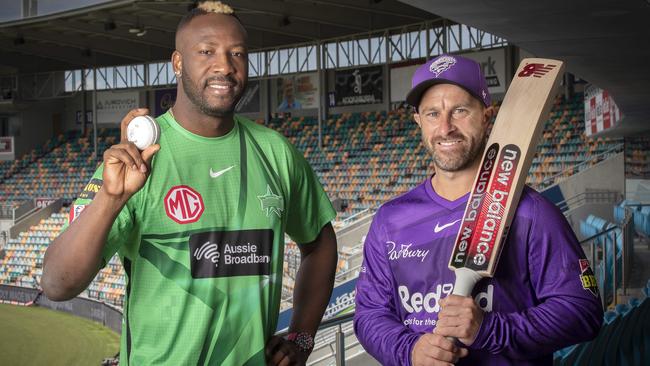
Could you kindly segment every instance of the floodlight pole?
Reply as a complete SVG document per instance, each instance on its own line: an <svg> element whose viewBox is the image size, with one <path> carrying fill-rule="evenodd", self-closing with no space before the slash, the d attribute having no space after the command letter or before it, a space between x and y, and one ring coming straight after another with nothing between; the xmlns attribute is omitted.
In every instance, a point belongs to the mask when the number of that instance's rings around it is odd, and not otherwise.
<svg viewBox="0 0 650 366"><path fill-rule="evenodd" d="M92 108L93 114L92 112L93 132L93 145L94 143L93 160L98 158L97 123L97 95L96 72L96 68L93 68L93 85L92 104L93 102Z"/></svg>
<svg viewBox="0 0 650 366"><path fill-rule="evenodd" d="M323 108L323 90L324 92L322 73L322 63L321 65L322 49L320 41L317 45L317 62L318 88L319 92L318 103L318 144L319 150L323 150L322 139L322 130Z"/></svg>

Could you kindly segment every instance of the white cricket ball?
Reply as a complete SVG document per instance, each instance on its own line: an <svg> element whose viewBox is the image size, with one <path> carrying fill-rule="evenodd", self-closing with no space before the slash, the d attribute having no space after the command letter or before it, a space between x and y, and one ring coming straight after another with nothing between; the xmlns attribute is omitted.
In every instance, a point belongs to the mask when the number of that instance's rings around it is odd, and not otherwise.
<svg viewBox="0 0 650 366"><path fill-rule="evenodd" d="M138 116L131 120L127 127L127 137L128 141L133 142L139 150L143 150L152 145L158 143L160 136L160 128L157 122L150 116L146 115L144 116Z"/></svg>

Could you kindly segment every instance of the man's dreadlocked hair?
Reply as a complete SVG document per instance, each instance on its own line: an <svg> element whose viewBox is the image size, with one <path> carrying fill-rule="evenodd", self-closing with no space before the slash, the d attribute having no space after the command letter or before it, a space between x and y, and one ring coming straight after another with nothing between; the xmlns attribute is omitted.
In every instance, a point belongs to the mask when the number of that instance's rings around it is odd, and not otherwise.
<svg viewBox="0 0 650 366"><path fill-rule="evenodd" d="M207 0L203 1L196 2L190 6L189 12L182 17L177 27L177 33L184 27L193 19L198 16L207 14L212 13L218 14L229 15L233 17L238 20L241 25L241 21L235 13L232 7L219 1Z"/></svg>

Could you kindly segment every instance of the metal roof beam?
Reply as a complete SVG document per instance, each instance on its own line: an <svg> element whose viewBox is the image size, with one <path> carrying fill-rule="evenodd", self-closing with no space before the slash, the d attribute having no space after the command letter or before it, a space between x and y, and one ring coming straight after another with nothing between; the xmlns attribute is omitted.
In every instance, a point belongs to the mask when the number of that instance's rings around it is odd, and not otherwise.
<svg viewBox="0 0 650 366"><path fill-rule="evenodd" d="M20 35L26 40L33 40L60 45L64 45L82 50L90 50L94 52L98 52L116 56L126 59L134 60L139 62L143 62L151 59L151 52L144 53L141 47L136 48L123 42L104 41L100 43L96 42L89 42L79 41L77 37L71 37L60 34L50 34L27 29L22 29ZM11 38L15 34L8 33L5 29L4 33ZM150 51L148 48L146 51Z"/></svg>
<svg viewBox="0 0 650 366"><path fill-rule="evenodd" d="M293 20L298 20L313 23L318 23L358 31L364 31L369 28L360 25L359 18L346 14L337 13L336 16L328 16L326 8L318 9L318 7L292 4L286 4L282 2L276 2L245 0L232 1L230 5L234 7L238 15L251 14L273 15L279 18L287 16ZM155 10L165 13L174 13L182 16L188 12L177 6L170 4L154 2L156 3L149 3L142 9ZM244 23L247 27L250 24Z"/></svg>
<svg viewBox="0 0 650 366"><path fill-rule="evenodd" d="M127 27L122 27L109 31L104 30L104 26L99 23L88 23L79 21L67 20L57 20L49 22L53 27L65 29L69 31L76 31L95 36L105 37L110 39L127 41L165 49L173 49L173 37L167 39L158 35L152 34L149 32L144 36L140 37L130 34L120 34Z"/></svg>

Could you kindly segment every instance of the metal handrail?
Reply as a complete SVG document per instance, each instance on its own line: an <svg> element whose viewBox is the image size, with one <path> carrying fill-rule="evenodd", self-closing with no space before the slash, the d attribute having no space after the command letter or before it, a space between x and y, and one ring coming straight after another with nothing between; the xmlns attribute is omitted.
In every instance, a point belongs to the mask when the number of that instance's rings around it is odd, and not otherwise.
<svg viewBox="0 0 650 366"><path fill-rule="evenodd" d="M617 229L622 229L618 226L620 225L614 225L614 226L598 233L587 238L582 240L579 242L581 245L586 243L586 242L590 241Z"/></svg>
<svg viewBox="0 0 650 366"><path fill-rule="evenodd" d="M345 314L341 316L335 317L322 322L319 326L319 330L325 329L334 326L345 323L353 319L354 315L354 312L346 314Z"/></svg>
<svg viewBox="0 0 650 366"><path fill-rule="evenodd" d="M353 223L357 217L361 216L361 215L375 210L374 209L369 207L340 221L340 224L344 226L344 227L349 225Z"/></svg>
<svg viewBox="0 0 650 366"><path fill-rule="evenodd" d="M620 288L625 296L627 291L627 285L628 275L626 272L630 269L630 245L632 245L633 238L628 237L627 228L632 222L633 215L631 209L625 208L625 216L623 220L620 224L616 224L579 242L581 246L590 242L591 261L594 271L594 275L597 275L595 270L597 260L595 240L608 234L613 233L612 248L613 254L612 267L613 297L612 301L614 305L618 305L618 292L619 288L617 278L617 235L616 230L620 230L620 234L623 240L620 253L622 258L621 265L621 284ZM606 310L608 304L605 291L608 283L607 272L608 240L604 240L602 247L602 258L601 262L605 261L602 282L606 288L601 289L602 294L601 298L603 309Z"/></svg>
<svg viewBox="0 0 650 366"><path fill-rule="evenodd" d="M600 204L604 199L609 199L605 202L610 203L618 202L621 198L621 194L617 191L603 190L595 190L591 191L587 191L583 192L559 202L555 204L559 208L564 211L564 208L569 209L573 204L577 204L584 201L588 203L599 199Z"/></svg>

